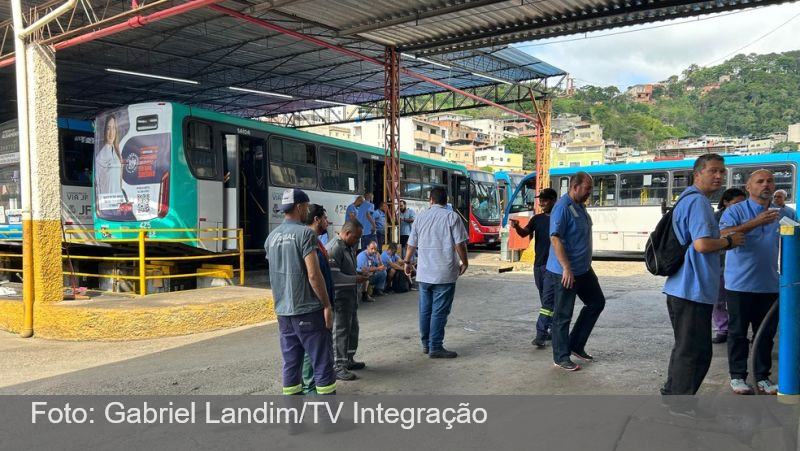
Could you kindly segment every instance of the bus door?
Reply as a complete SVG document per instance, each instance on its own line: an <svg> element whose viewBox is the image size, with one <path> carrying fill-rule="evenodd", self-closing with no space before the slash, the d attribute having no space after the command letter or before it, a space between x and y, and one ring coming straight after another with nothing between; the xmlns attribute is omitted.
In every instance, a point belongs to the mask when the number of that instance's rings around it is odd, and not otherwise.
<svg viewBox="0 0 800 451"><path fill-rule="evenodd" d="M234 143L229 142L227 135L223 135L222 143L217 146L211 136L211 126L198 121L191 121L188 125L187 148L190 161L190 166L196 179L197 193L196 203L197 207L198 229L214 229L223 228L225 224L224 192L225 160L223 152L229 144L235 144L235 138L230 138ZM199 231L197 236L203 240L198 242L198 247L207 249L214 252L220 252L223 247L223 241L214 238L220 238L224 235L218 231L212 230Z"/></svg>
<svg viewBox="0 0 800 451"><path fill-rule="evenodd" d="M267 236L269 218L268 211L265 157L266 143L264 139L240 136L239 149L239 177L238 181L239 227L243 229L245 249L262 249Z"/></svg>
<svg viewBox="0 0 800 451"><path fill-rule="evenodd" d="M363 191L357 194L363 194L371 191L374 195L374 203L384 200L384 171L385 163L382 157L375 155L371 155L362 159L363 183Z"/></svg>
<svg viewBox="0 0 800 451"><path fill-rule="evenodd" d="M223 216L223 226L225 230L223 236L230 239L223 241L223 249L228 250L238 249L236 239L237 231L232 229L239 228L238 210L239 202L237 190L240 185L239 162L239 152L241 137L237 134L222 132L223 161L223 200L222 204Z"/></svg>
<svg viewBox="0 0 800 451"><path fill-rule="evenodd" d="M468 221L469 215L469 182L467 177L460 173L453 173L451 180L451 192L453 193L454 201L453 207L459 214L464 222L465 227L469 230L469 225Z"/></svg>

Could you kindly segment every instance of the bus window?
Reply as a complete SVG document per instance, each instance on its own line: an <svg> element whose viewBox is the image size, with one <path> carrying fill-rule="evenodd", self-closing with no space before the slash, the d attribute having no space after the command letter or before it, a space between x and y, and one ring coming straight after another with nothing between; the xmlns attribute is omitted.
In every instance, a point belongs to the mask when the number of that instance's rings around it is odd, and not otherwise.
<svg viewBox="0 0 800 451"><path fill-rule="evenodd" d="M516 196L512 199L509 211L510 214L528 211L532 211L535 204L536 188L535 183L535 179L530 179L525 185L521 187Z"/></svg>
<svg viewBox="0 0 800 451"><path fill-rule="evenodd" d="M402 180L421 181L421 169L419 165L414 164L400 163L400 179Z"/></svg>
<svg viewBox="0 0 800 451"><path fill-rule="evenodd" d="M674 203L679 197L682 192L689 186L693 183L693 171L672 171L671 185L672 191L671 193L672 197L671 202Z"/></svg>
<svg viewBox="0 0 800 451"><path fill-rule="evenodd" d="M77 186L91 186L93 161L94 143L94 135L86 132L62 129L60 132L60 137L62 157L62 172L61 176L63 184Z"/></svg>
<svg viewBox="0 0 800 451"><path fill-rule="evenodd" d="M772 171L775 179L776 190L781 189L787 192L787 202L796 202L794 194L794 188L793 180L794 170L793 166L787 165L782 165L780 166L767 166L766 169Z"/></svg>
<svg viewBox="0 0 800 451"><path fill-rule="evenodd" d="M775 181L776 189L784 189L787 193L787 201L791 202L794 198L793 181L793 167L789 165L774 165L772 166L763 166L737 167L732 169L732 186L745 189L747 181L751 174L758 169L767 169L773 173Z"/></svg>
<svg viewBox="0 0 800 451"><path fill-rule="evenodd" d="M444 179L442 170L428 167L425 167L423 171L422 177L422 181L437 184L442 184Z"/></svg>
<svg viewBox="0 0 800 451"><path fill-rule="evenodd" d="M272 137L270 141L269 153L270 157L270 173L272 185L288 187L297 187L305 189L315 189L317 185L317 169L315 148L313 144L300 142L276 137Z"/></svg>
<svg viewBox="0 0 800 451"><path fill-rule="evenodd" d="M616 195L616 175L598 175L593 178L593 187L591 196L588 202L588 206L597 207L603 207L614 206L617 204Z"/></svg>
<svg viewBox="0 0 800 451"><path fill-rule="evenodd" d="M668 177L666 172L659 172L655 173L650 173L620 174L620 195L619 204L628 206L661 205L662 200L667 200Z"/></svg>
<svg viewBox="0 0 800 451"><path fill-rule="evenodd" d="M563 196L563 195L568 193L569 191L569 177L561 177L559 180L559 196Z"/></svg>
<svg viewBox="0 0 800 451"><path fill-rule="evenodd" d="M321 188L324 190L348 193L355 193L357 190L358 159L355 153L321 146L319 167Z"/></svg>
<svg viewBox="0 0 800 451"><path fill-rule="evenodd" d="M207 180L218 180L220 176L218 166L219 164L216 152L213 148L212 134L212 130L210 125L197 122L190 122L188 126L187 149L189 165L195 177Z"/></svg>
<svg viewBox="0 0 800 451"><path fill-rule="evenodd" d="M404 198L420 199L421 195L422 185L419 183L401 181L399 185L401 197Z"/></svg>

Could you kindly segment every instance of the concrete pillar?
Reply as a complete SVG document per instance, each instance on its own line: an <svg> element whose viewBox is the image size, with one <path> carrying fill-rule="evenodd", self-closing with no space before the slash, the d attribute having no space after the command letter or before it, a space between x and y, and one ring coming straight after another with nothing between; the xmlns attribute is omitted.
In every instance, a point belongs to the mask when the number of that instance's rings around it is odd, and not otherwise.
<svg viewBox="0 0 800 451"><path fill-rule="evenodd" d="M56 68L54 53L47 47L36 44L26 44L28 103L28 116L31 162L31 225L33 244L33 262L34 295L36 303L56 302L63 299L63 285L61 251L62 237L60 203L59 148L57 118Z"/></svg>

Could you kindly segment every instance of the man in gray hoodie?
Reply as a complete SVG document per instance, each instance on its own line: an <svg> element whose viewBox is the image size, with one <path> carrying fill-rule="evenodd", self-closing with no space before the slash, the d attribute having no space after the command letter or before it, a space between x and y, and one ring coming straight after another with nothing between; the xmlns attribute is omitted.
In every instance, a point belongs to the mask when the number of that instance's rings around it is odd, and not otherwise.
<svg viewBox="0 0 800 451"><path fill-rule="evenodd" d="M363 369L366 364L354 360L358 343L359 327L357 315L358 297L358 284L366 281L368 277L358 274L356 267L356 248L362 235L363 227L358 221L353 219L346 221L338 234L326 246L329 255L331 271L335 289L335 294L333 338L336 378L340 380L354 380L359 378L349 370Z"/></svg>

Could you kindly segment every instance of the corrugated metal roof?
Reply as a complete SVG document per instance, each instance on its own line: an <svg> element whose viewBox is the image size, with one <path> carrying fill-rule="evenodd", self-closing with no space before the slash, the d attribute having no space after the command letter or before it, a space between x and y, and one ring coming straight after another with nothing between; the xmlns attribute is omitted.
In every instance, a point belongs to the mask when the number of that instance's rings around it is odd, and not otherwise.
<svg viewBox="0 0 800 451"><path fill-rule="evenodd" d="M378 100L384 97L384 68L225 15L211 8L204 8L57 52L60 113L71 116L92 116L97 109L133 102L167 100L201 106L208 109L242 115L268 115L321 107L317 99L353 104ZM668 1L664 0L562 0L369 0L224 0L220 5L382 61L385 44L396 45L404 54L402 66L461 89L496 84L484 76L517 82L563 75L563 71L524 52L506 47L506 43L579 31L782 2L771 0ZM93 6L100 19L130 10L130 1L83 0ZM404 75L401 79L401 97L428 94L442 89ZM107 67L197 81L195 85L109 73ZM13 67L0 68L0 88L13 93ZM295 96L288 99L231 91L232 86ZM0 117L13 115L15 107L11 98L0 104ZM9 2L0 2L0 24L11 16ZM72 16L72 28L89 23L79 12ZM47 2L40 0L24 0L25 9ZM7 53L13 46L6 36L1 52ZM166 2L160 9L186 2Z"/></svg>

